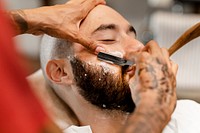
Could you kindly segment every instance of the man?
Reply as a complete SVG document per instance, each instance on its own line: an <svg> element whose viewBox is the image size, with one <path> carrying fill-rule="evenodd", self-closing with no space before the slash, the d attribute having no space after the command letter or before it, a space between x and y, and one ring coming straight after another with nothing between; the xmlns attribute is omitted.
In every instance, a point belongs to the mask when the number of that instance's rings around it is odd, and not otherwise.
<svg viewBox="0 0 200 133"><path fill-rule="evenodd" d="M50 95L46 96L51 100L51 96L53 96L53 102L51 103L47 102L47 108L51 109L57 118L58 123L62 123L63 129L70 130L73 126L67 129L66 128L71 125L82 126L72 130L80 130L92 130L93 133L104 132L110 132L114 133L119 131L125 126L123 132L160 132L170 119L170 115L173 111L176 99L175 96L175 88L173 85L174 79L170 79L170 76L165 75L169 82L170 87L163 92L164 86L159 86L155 89L144 89L154 85L152 85L147 83L152 83L154 78L162 79L162 74L159 65L154 62L154 59L150 58L149 53L166 63L166 61L169 71L167 72L175 74L177 69L176 65L170 62L166 50L160 49L154 42L150 42L145 48L141 43L136 40L134 30L124 18L110 8L103 6L99 6L90 12L90 13L80 26L81 33L97 41L99 45L106 49L106 52L122 57L126 54L125 58L130 59L136 56L138 61L135 65L139 68L147 65L150 71L155 69L155 72L149 73L142 73L145 75L140 75L136 72L134 77L134 72L115 65L108 64L97 60L96 56L90 53L79 44L67 42L62 40L46 37L43 40L41 52L41 61L44 74L53 91L50 88L46 91L42 86L37 92L41 93L42 97L44 96L41 90L45 91ZM189 101L179 101L176 110L172 116L172 119L163 132L198 132L200 131L197 124L192 124L188 121L195 120L200 120L198 113L199 111L199 105ZM148 53L142 53L142 55L134 53L137 51L148 51ZM63 100L55 101L56 95ZM130 94L128 86L131 86L132 96ZM135 109L134 114L138 114L136 115L128 115ZM136 118L141 119L141 123L136 122ZM132 129L133 125L137 125L137 129ZM88 124L91 127L81 127ZM61 104L64 100L64 104L56 105L60 102ZM167 85L165 81L162 85ZM134 103L132 102L132 97L134 99ZM136 103L136 109L133 107ZM132 80L134 80L135 84L133 84ZM63 112L59 114L55 112ZM65 119L61 118L65 115ZM139 80L143 82L136 82ZM142 119L138 117L143 116ZM135 118L132 120L132 116ZM126 123L128 118L128 124ZM191 126L187 126L189 123Z"/></svg>
<svg viewBox="0 0 200 133"><path fill-rule="evenodd" d="M63 124L63 130L70 130L75 127L66 128L71 125L84 126L88 125L91 127L84 127L78 132L83 132L84 129L94 133L105 133L110 132L114 133L122 130L122 132L161 132L165 125L169 122L172 111L173 112L176 101L175 86L175 74L178 66L170 62L167 51L159 48L155 42L151 42L145 47L135 39L136 35L134 28L120 15L109 7L103 6L98 6L93 9L82 23L80 27L80 32L98 42L98 45L103 47L108 53L132 60L136 61L136 66L129 69L97 60L97 57L89 52L79 44L45 36L42 43L41 58L42 67L45 78L54 91L44 89L45 83L42 83L40 78L39 81L42 85L37 91L43 100L44 94L50 94L44 96L53 102L47 102L46 107L53 112L53 116L56 121ZM32 82L33 88L38 88L38 82L33 80L33 76ZM141 124L135 121L137 118L141 120ZM166 132L170 130L176 131L176 129L170 128ZM56 96L60 97L55 101ZM73 130L79 130L77 127ZM136 128L132 127L137 124ZM171 123L174 124L173 120Z"/></svg>
<svg viewBox="0 0 200 133"><path fill-rule="evenodd" d="M85 37L83 38L82 34L79 33L79 27L81 20L83 20L85 16L93 7L99 3L103 2L104 1L84 0L76 0L68 2L66 5L55 6L51 7L44 7L35 9L14 11L10 12L10 16L13 21L13 25L15 25L17 32L17 34L24 33L38 34L42 33L46 33L52 36L60 37L66 39L77 42L79 42L84 46L93 51L96 51L96 53L103 50L102 47L97 47L92 40L88 39ZM153 111L144 111L144 108L140 109L139 107L144 107L146 106L149 110L149 106L145 105L145 106L141 105L143 106L138 106L138 107L133 115L130 120L134 119L134 126L132 122L131 126L125 127L123 131L121 132L125 132L124 130L131 130L139 128L143 118L147 119L146 115L142 115L136 114L142 111L149 113ZM154 125L151 130L156 132L162 129L162 127L157 128L153 128L155 127L159 127ZM168 119L164 119L164 122L159 123L164 126L167 120L168 122ZM129 26L129 32L133 31L133 28ZM163 114L156 114L157 117L162 117ZM137 65L138 64L140 60L135 59ZM145 123L147 130L148 128L148 123ZM168 114L167 118L170 117L170 111ZM77 12L78 9L83 12ZM138 132L138 130L136 130L132 132ZM67 116L72 116L72 112L70 115ZM140 81L140 78L138 78L138 81ZM171 85L170 82L168 85L172 86ZM143 73L142 75L144 74L145 75L147 73ZM141 60L142 58L141 53L140 56L141 56ZM85 9L84 7L86 7L86 11ZM130 96L129 94L129 98L130 100ZM172 102L173 106L174 102ZM74 122L73 120L73 124L75 124ZM69 110L66 111L69 112ZM65 25L68 24L67 26ZM153 119L148 119L151 120Z"/></svg>
<svg viewBox="0 0 200 133"><path fill-rule="evenodd" d="M87 36L91 37L91 28L96 28L96 34L91 38L97 41L100 46L105 48L107 52L121 56L127 54L126 58L136 61L136 72L134 77L134 68L130 71L124 68L122 70L120 67L103 63L96 60L96 56L90 53L78 44L68 45L62 40L57 40L65 45L54 45L57 41L52 38L47 38L50 42L44 42L47 44L45 53L42 59L43 67L47 79L49 83L54 89L54 91L45 89L45 85L41 78L34 81L32 81L34 87L41 89L37 91L42 97L48 108L49 113L53 115L60 127L64 129L71 125L77 125L81 126L86 125L90 125L91 128L87 127L80 127L81 133L85 130L89 130L95 132L117 132L121 130L123 132L161 132L161 131L170 119L171 114L174 108L176 102L175 93L174 75L176 72L176 65L170 64L169 58L167 54L166 50L160 50L156 43L152 42L150 43L143 49L141 44L134 39L130 37L134 31L122 17L106 7L101 7L94 10L82 24L80 28L81 33ZM117 25L102 25L102 27L97 28L97 27L98 23L95 19L102 20L107 20L99 22L122 22ZM95 82L91 82L88 77L91 79L99 76L98 81L104 81L103 84ZM159 84L158 87L151 83L158 83L159 78L165 76ZM69 38L70 41L77 41L77 39L72 39L70 35L60 38ZM99 14L102 10L106 12L108 16L102 16ZM137 107L133 114L129 115L134 109L133 99ZM52 35L51 32L48 32L39 26L43 32ZM99 70L109 75L105 76L98 72ZM98 40L98 37L105 37L104 40ZM139 52L142 48L142 53L134 53L138 50ZM88 72L81 75L82 70ZM82 62L85 62L87 67L85 68ZM88 84L94 87L88 89ZM86 59L91 59L91 62L87 62ZM109 73L111 68L113 68L113 72ZM128 124L125 122L129 116ZM81 82L82 79L89 82ZM71 130L73 126L65 130ZM114 76L114 72L117 77L112 79ZM120 34L113 34L117 31ZM78 127L72 130L79 130ZM98 74L93 75L94 71ZM58 99L57 94L62 100ZM60 34L54 34L56 37ZM116 50L114 53L111 49ZM65 26L64 22L61 26ZM55 54L57 50L59 54ZM93 71L89 73L91 68ZM102 33L98 31L105 31ZM107 32L110 34L103 34ZM132 87L130 90L128 86ZM69 60L66 60L68 56ZM134 44L133 46L129 44ZM127 50L128 47L130 51Z"/></svg>

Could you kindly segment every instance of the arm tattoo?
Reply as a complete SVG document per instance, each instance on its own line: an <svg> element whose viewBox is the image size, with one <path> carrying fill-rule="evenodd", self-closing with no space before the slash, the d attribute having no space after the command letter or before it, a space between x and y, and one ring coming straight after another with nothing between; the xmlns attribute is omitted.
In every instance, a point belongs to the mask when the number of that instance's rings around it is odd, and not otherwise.
<svg viewBox="0 0 200 133"><path fill-rule="evenodd" d="M157 115L158 112L153 109L151 110L144 112L146 113L142 112L138 111L138 110L134 112L135 113L131 115L133 116L130 116L128 121L124 128L121 132L122 133L155 133L155 132L157 133L162 131L162 127L163 121L164 123L167 118L168 117L164 115L160 117L160 116Z"/></svg>
<svg viewBox="0 0 200 133"><path fill-rule="evenodd" d="M162 132L163 129L170 119L170 115L167 108L169 107L169 106L174 101L170 99L174 96L175 96L174 89L175 91L176 81L174 75L168 67L168 65L157 58L155 58L149 62L141 62L140 67L137 74L139 83L141 85L139 89L140 93L142 92L146 93L148 89L149 91L147 92L156 92L157 94L155 98L156 99L152 105L148 103L149 102L143 104L139 104L135 111L129 118L121 133L155 133ZM136 102L140 98L139 94L137 97L136 95ZM162 107L164 106L162 105L168 105L166 106ZM145 107L148 106L148 108Z"/></svg>
<svg viewBox="0 0 200 133"><path fill-rule="evenodd" d="M166 63L163 64L158 58L155 58L155 60L147 63L143 63L142 67L139 69L138 74L140 79L140 83L144 89L142 90L149 90L147 89L153 90L153 89L158 91L159 94L157 102L161 105L164 103L169 102L168 99L168 97L170 97L174 95L174 92L173 94L176 85L175 85L176 83L174 75L170 72Z"/></svg>
<svg viewBox="0 0 200 133"><path fill-rule="evenodd" d="M25 21L25 16L26 16L22 10L17 10L9 12L11 13L11 18L13 19L14 23L18 28L19 29L19 33L21 33L21 34L26 32L28 29L28 24L26 20Z"/></svg>

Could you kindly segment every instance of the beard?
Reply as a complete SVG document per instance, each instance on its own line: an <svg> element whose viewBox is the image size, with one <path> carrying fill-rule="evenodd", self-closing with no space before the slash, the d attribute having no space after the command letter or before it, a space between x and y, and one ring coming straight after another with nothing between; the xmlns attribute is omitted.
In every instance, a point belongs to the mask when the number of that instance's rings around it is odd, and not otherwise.
<svg viewBox="0 0 200 133"><path fill-rule="evenodd" d="M72 66L74 76L76 83L78 87L78 92L83 96L85 100L101 109L114 110L116 110L129 113L133 112L135 108L135 105L132 99L130 89L127 81L125 81L125 76L121 68L121 74L115 74L107 70L106 70L101 66L93 66L86 63L77 58L74 57L70 62Z"/></svg>

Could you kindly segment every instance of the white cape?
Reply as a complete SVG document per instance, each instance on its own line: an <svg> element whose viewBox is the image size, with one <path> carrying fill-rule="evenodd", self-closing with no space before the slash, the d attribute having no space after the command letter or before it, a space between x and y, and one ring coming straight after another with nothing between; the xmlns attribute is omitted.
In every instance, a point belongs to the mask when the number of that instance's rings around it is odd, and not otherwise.
<svg viewBox="0 0 200 133"><path fill-rule="evenodd" d="M172 115L171 121L168 124L163 131L163 133L200 133L200 104L196 103L195 101L189 100L179 100L178 99L176 108L173 114ZM66 133L92 133L90 126L75 126L73 125L62 132Z"/></svg>

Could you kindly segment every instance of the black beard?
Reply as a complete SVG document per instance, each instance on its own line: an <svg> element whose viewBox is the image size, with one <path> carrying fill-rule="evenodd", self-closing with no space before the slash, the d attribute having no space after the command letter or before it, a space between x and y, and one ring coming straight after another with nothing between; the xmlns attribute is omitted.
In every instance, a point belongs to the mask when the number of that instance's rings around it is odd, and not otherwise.
<svg viewBox="0 0 200 133"><path fill-rule="evenodd" d="M132 99L130 89L128 83L124 79L124 74L119 75L115 75L109 71L104 71L104 70L101 66L95 67L90 65L82 61L77 58L73 58L75 59L71 60L71 64L73 69L73 73L79 90L78 90L81 95L89 102L94 105L97 106L102 109L115 110L117 110L125 112L133 112L135 108L135 105Z"/></svg>

